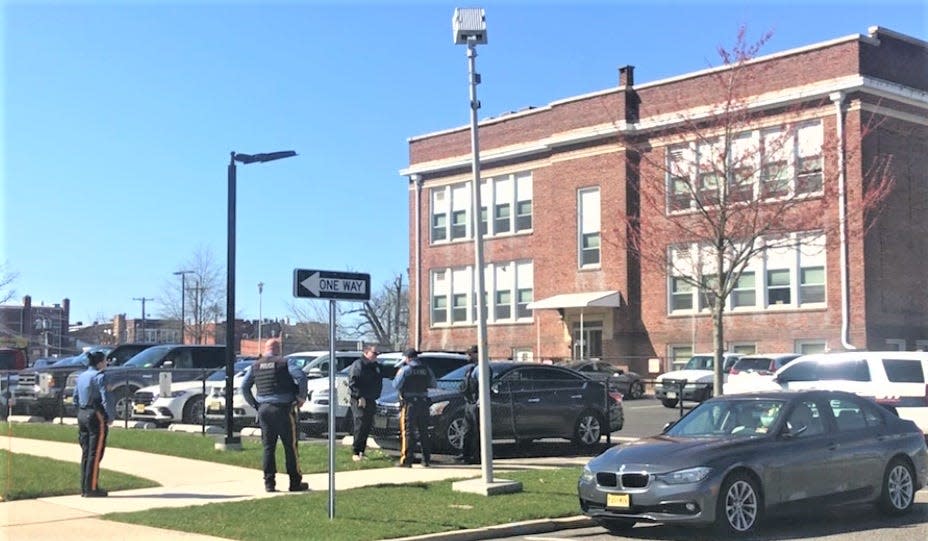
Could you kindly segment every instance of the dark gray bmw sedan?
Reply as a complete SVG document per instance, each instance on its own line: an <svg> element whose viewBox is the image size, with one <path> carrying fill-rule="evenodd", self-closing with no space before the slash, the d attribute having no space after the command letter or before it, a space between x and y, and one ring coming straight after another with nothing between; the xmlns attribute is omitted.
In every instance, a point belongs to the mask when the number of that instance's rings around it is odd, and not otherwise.
<svg viewBox="0 0 928 541"><path fill-rule="evenodd" d="M916 491L925 486L928 475L928 451L925 436L913 422L901 419L869 399L838 391L810 391L802 392L775 392L724 396L704 402L656 436L613 447L587 463L577 484L581 510L614 533L631 527L638 521L716 526L723 534L745 535L753 531L766 515L793 507L872 502L888 515L899 515L910 511Z"/></svg>

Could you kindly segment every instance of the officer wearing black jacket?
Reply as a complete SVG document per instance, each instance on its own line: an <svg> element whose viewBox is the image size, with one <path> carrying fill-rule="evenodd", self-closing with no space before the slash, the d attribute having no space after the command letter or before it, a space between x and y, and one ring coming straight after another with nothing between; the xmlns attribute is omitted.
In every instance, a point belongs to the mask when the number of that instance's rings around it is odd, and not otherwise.
<svg viewBox="0 0 928 541"><path fill-rule="evenodd" d="M82 497L106 497L108 492L98 486L100 466L106 445L108 429L115 417L115 408L112 395L108 394L105 370L106 360L104 352L88 352L88 369L78 376L73 396L74 403L78 408L77 416L79 431L79 442L82 450L81 473Z"/></svg>
<svg viewBox="0 0 928 541"><path fill-rule="evenodd" d="M430 401L428 395L428 389L436 387L437 383L434 375L430 369L418 360L419 352L411 348L405 351L404 355L406 364L399 370L393 382L394 386L399 393L401 403L400 418L401 456L397 466L402 467L411 467L414 457L414 451L416 440L421 447L423 467L429 467L431 462L429 434L428 430Z"/></svg>
<svg viewBox="0 0 928 541"><path fill-rule="evenodd" d="M464 416L466 428L463 439L462 454L455 459L459 462L473 464L480 463L479 427L478 412L479 382L476 369L478 362L478 347L474 345L466 351L471 363L465 372L460 388L465 401Z"/></svg>
<svg viewBox="0 0 928 541"><path fill-rule="evenodd" d="M376 409L376 401L382 391L382 383L383 379L377 359L378 352L375 346L370 345L363 348L362 357L353 362L349 369L348 382L350 397L350 403L353 419L353 461L365 460L366 445Z"/></svg>
<svg viewBox="0 0 928 541"><path fill-rule="evenodd" d="M269 339L265 345L265 352L246 370L242 385L243 396L247 403L258 410L258 420L262 430L264 484L267 492L276 492L276 445L279 437L284 447L286 470L289 477L289 490L293 492L308 491L308 484L303 482L298 460L298 409L305 402L307 394L307 379L305 373L294 362L280 356L280 342L276 339ZM253 395L252 388L257 385L257 396Z"/></svg>

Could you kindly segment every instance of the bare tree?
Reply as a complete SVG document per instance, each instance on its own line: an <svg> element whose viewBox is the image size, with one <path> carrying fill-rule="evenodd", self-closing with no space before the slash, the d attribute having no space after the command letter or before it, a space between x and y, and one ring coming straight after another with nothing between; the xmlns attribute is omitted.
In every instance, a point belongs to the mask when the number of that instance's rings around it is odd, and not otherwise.
<svg viewBox="0 0 928 541"><path fill-rule="evenodd" d="M161 317L180 321L182 312L185 320L185 335L198 344L207 342L209 337L214 337L218 322L224 316L225 293L223 279L225 270L218 262L210 249L202 246L197 248L190 258L178 266L180 269L192 271L183 281L187 290L181 295L182 282L177 276L165 280L159 300L162 307ZM184 303L183 310L181 306L182 296Z"/></svg>
<svg viewBox="0 0 928 541"><path fill-rule="evenodd" d="M383 346L389 346L396 350L402 349L408 340L408 287L404 282L402 274L396 274L389 282L385 283L379 291L371 296L370 301L364 302L360 307L348 310L346 314L357 316L351 332L353 336L374 340Z"/></svg>
<svg viewBox="0 0 928 541"><path fill-rule="evenodd" d="M329 342L329 325L328 302L313 301L307 302L301 299L290 303L290 311L295 323L289 329L289 343L296 344L298 349L309 349ZM341 328L338 321L343 310L337 308L336 321L336 330Z"/></svg>
<svg viewBox="0 0 928 541"><path fill-rule="evenodd" d="M0 264L0 304L6 303L16 295L16 291L11 286L18 276L18 273L9 270L8 264Z"/></svg>
<svg viewBox="0 0 928 541"><path fill-rule="evenodd" d="M674 103L675 110L687 113L663 113L673 120L671 128L658 136L666 142L665 149L653 149L654 136L632 143L637 165L632 201L617 242L625 242L632 257L642 266L670 279L671 304L678 293L683 308L711 313L715 358L714 393L722 393L723 315L735 290L753 288L754 274L745 270L765 254L787 250L824 251L828 245L837 246L839 233L863 234L893 185L886 156L866 174L851 206L847 204L838 160L853 160L837 137L827 134L813 111L825 105L821 99L809 100L793 106L763 112L756 106L762 82L771 76L772 64L750 62L771 36L765 33L756 43L748 44L742 27L732 50L718 49L725 68L710 72L708 94L719 98L716 104L694 111L692 104ZM837 204L854 208L845 224L835 219ZM697 306L688 306L695 290Z"/></svg>

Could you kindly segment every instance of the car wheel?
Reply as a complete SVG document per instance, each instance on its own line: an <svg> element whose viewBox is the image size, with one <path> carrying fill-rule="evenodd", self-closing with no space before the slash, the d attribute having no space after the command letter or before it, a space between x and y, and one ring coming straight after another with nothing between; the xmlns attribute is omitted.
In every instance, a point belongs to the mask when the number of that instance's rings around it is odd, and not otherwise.
<svg viewBox="0 0 928 541"><path fill-rule="evenodd" d="M122 387L115 392L115 415L116 419L123 420L127 419L132 416L133 408L133 403L132 396L137 389Z"/></svg>
<svg viewBox="0 0 928 541"><path fill-rule="evenodd" d="M599 414L591 410L587 410L580 415L575 422L573 441L575 445L582 447L590 447L598 443L601 438L603 423Z"/></svg>
<svg viewBox="0 0 928 541"><path fill-rule="evenodd" d="M202 424L204 412L204 399L202 395L191 397L184 406L182 417L182 422L188 424Z"/></svg>
<svg viewBox="0 0 928 541"><path fill-rule="evenodd" d="M459 413L452 416L445 429L443 441L440 442L440 447L448 451L455 453L460 453L463 449L464 436L467 430L467 424L463 415Z"/></svg>
<svg viewBox="0 0 928 541"><path fill-rule="evenodd" d="M914 502L914 477L912 469L908 463L896 457L888 466L884 476L879 504L880 510L884 513L890 515L901 515L907 513L911 508Z"/></svg>
<svg viewBox="0 0 928 541"><path fill-rule="evenodd" d="M624 519L614 519L598 518L594 521L602 527L606 529L611 533L616 534L620 534L634 527L636 521Z"/></svg>
<svg viewBox="0 0 928 541"><path fill-rule="evenodd" d="M669 408L674 408L678 405L678 400L676 399L662 399L661 401L664 407Z"/></svg>
<svg viewBox="0 0 928 541"><path fill-rule="evenodd" d="M629 398L634 400L641 399L644 395L644 387L641 381L635 381L631 383L629 390Z"/></svg>
<svg viewBox="0 0 928 541"><path fill-rule="evenodd" d="M762 512L762 504L760 491L756 482L748 474L737 472L728 476L722 486L717 503L716 516L716 527L725 534L734 535L745 535L755 530L760 521Z"/></svg>

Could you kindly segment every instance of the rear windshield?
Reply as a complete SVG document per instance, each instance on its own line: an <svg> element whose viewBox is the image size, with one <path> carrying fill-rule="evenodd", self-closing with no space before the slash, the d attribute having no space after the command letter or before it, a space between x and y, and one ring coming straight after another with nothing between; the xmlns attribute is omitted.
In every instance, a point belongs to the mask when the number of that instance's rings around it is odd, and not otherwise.
<svg viewBox="0 0 928 541"><path fill-rule="evenodd" d="M713 356L703 355L699 355L691 358L685 365L684 369L689 370L713 370L714 360Z"/></svg>
<svg viewBox="0 0 928 541"><path fill-rule="evenodd" d="M735 369L742 371L770 371L771 360L766 358L741 358L735 365Z"/></svg>

